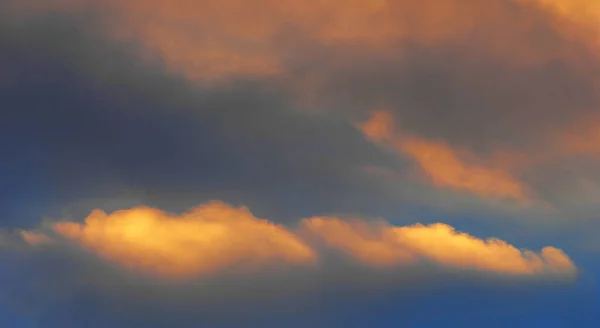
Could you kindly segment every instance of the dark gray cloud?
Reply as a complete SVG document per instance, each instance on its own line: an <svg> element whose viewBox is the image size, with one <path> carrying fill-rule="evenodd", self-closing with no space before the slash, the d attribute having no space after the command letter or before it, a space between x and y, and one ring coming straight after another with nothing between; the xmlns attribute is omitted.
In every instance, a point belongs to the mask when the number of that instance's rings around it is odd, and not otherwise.
<svg viewBox="0 0 600 328"><path fill-rule="evenodd" d="M532 9L519 13L516 7L502 7L500 19L482 25L482 32L438 44L402 41L390 54L350 44L324 47L295 30L286 36L296 37L303 50L289 65L291 80L316 74L324 78L315 84L316 97L310 112L299 108L295 85L290 80L249 78L216 87L198 86L165 66L156 58L149 62L142 60L143 46L130 40L116 40L107 35L105 16L49 13L24 19L4 19L1 24L0 80L1 130L2 168L6 181L0 188L4 225L27 227L38 224L40 216L66 216L77 219L85 217L92 208L116 209L144 203L176 212L213 198L250 206L257 215L283 221L330 212L346 212L387 217L395 221L465 221L464 212L477 212L477 219L487 215L503 219L505 206L499 204L500 212L459 195L455 197L406 181L403 170L407 163L370 145L349 123L364 118L367 111L383 107L393 109L402 127L422 136L441 139L485 153L504 145L537 144L567 121L593 110L597 101L593 86L596 65L582 40L569 40L556 33L555 19ZM552 163L526 177L544 198L556 202L580 186L554 178L560 169ZM519 31L523 33L507 41L507 48L523 47L523 51L504 56L495 52L494 44ZM399 171L398 179L364 173L364 166L380 166ZM528 54L538 59L542 54L559 59L543 61L538 65L516 65L517 59ZM511 220L498 236L509 239L516 222ZM495 235L499 224L489 224L482 235ZM532 27L519 27L525 16L534 18ZM530 213L519 212L510 216L537 216ZM564 48L575 55L561 58ZM443 214L430 212L426 207L438 208ZM555 191L557 185L565 186L565 191Z"/></svg>
<svg viewBox="0 0 600 328"><path fill-rule="evenodd" d="M308 216L310 211L363 210L374 207L377 190L360 172L362 164L390 161L366 142L344 119L315 117L295 112L291 104L271 87L242 82L223 89L198 89L181 77L141 62L137 45L113 41L104 34L98 17L72 17L65 14L48 14L25 21L2 21L0 61L3 73L0 91L3 111L0 125L3 135L2 141L3 173L9 180L1 189L7 218L25 215L33 207L63 206L71 201L108 200L127 198L168 208L185 208L209 199L217 198L246 204L265 212L289 216L297 210Z"/></svg>
<svg viewBox="0 0 600 328"><path fill-rule="evenodd" d="M351 44L342 49L316 48L310 67L311 73L323 75L318 91L323 98L340 107L354 111L355 116L364 119L364 112L376 109L387 109L393 112L402 128L424 137L444 140L453 145L464 146L485 154L501 147L524 147L539 146L563 131L568 124L579 123L597 112L600 102L597 90L599 68L597 54L590 49L590 39L567 37L558 28L565 22L532 6L517 6L508 1L496 0L482 2L481 7L496 8L495 19L477 21L477 29L458 38L426 45L422 40L400 41L385 52L365 49ZM488 9L474 9L483 17L490 14Z"/></svg>
<svg viewBox="0 0 600 328"><path fill-rule="evenodd" d="M419 39L401 40L387 52L351 44L324 46L293 28L282 51L302 45L302 55L291 56L286 81L248 77L221 87L197 86L160 63L159 57L147 63L140 54L148 54L141 44L109 38L105 18L95 14L51 13L4 20L1 26L2 105L3 157L10 159L1 164L10 181L1 193L11 211L7 216L38 214L54 204L76 202L86 209L125 199L178 210L215 197L249 206L269 217L306 216L321 212L396 212L413 189L398 193L381 186L379 179L362 171L365 166L405 167L364 140L348 122L364 118L366 111L383 107L393 109L403 128L422 136L440 139L484 153L506 146L536 145L564 126L565 121L576 120L594 110L599 102L594 88L597 65L584 40L568 39L557 30L558 19L533 7L516 6L506 1L490 0L487 5L475 6L473 10L491 18L482 22L478 31L438 43L426 43ZM321 77L315 85L315 106L325 107L323 114L298 110L297 82L314 75ZM527 180L543 189L549 183L532 173ZM543 171L549 174L557 171L552 165ZM37 198L36 206L23 200Z"/></svg>

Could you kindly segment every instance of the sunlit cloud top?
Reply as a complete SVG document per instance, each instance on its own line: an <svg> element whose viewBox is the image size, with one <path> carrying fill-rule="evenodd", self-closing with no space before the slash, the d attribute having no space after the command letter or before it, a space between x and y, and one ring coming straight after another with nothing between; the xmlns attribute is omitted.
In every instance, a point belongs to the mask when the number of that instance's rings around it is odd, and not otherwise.
<svg viewBox="0 0 600 328"><path fill-rule="evenodd" d="M255 217L245 208L236 208L221 202L210 202L181 215L174 215L146 207L118 211L108 214L97 209L81 223L69 222L57 222L50 225L57 235L125 269L173 280L206 277L233 270L249 274L267 271L275 264L308 268L322 265L319 253L329 250L339 251L353 259L376 269L412 267L424 261L446 267L517 276L557 276L572 277L576 272L575 266L566 254L554 247L544 247L539 254L528 250L520 250L498 239L483 240L455 230L446 224L391 226L383 221L345 220L334 217L316 217L302 220L298 228L290 229ZM32 246L43 246L51 243L47 235L22 232L23 239Z"/></svg>
<svg viewBox="0 0 600 328"><path fill-rule="evenodd" d="M87 217L84 224L64 222L55 223L54 230L59 234L78 243L105 258L131 269L139 269L167 277L180 278L210 274L233 267L243 270L275 262L292 263L310 263L316 261L316 255L311 249L295 236L284 228L270 222L256 218L246 208L234 208L221 203L208 203L180 216L176 216L150 208L137 208L107 214L99 210L95 211Z"/></svg>

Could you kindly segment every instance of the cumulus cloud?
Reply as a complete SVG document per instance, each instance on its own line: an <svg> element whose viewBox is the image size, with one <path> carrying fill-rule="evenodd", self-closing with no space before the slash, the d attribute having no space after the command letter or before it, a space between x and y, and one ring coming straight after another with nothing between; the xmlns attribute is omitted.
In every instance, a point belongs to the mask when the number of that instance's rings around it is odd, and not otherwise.
<svg viewBox="0 0 600 328"><path fill-rule="evenodd" d="M127 268L141 270L174 279L207 275L231 268L242 270L275 262L303 264L314 262L316 258L315 253L299 239L282 227L267 221L256 218L245 208L234 208L222 203L215 202L200 206L180 216L171 215L151 208L136 208L107 214L98 210L89 215L83 224L77 223L61 222L54 224L53 229L60 235L73 241L107 259Z"/></svg>
<svg viewBox="0 0 600 328"><path fill-rule="evenodd" d="M177 216L146 206L107 213L97 209L82 222L48 221L41 229L13 234L11 247L3 247L0 253L4 262L14 268L5 275L10 284L0 295L9 301L9 307L30 311L53 328L86 321L90 327L137 326L159 327L166 321L184 327L202 325L227 327L249 322L267 326L293 317L300 327L315 322L332 326L347 326L341 320L349 305L386 299L391 295L402 295L402 301L395 299L394 304L434 299L459 285L463 295L465 290L509 288L518 294L527 288L543 291L570 286L578 274L578 268L565 253L555 247L545 247L539 252L522 250L498 239L480 239L458 231L445 224L395 226L381 220L349 219L327 216L304 219L295 227L286 227L255 217L248 209L219 202L208 202ZM109 319L90 322L90 315ZM407 313L401 317L407 320L413 316ZM18 235L23 245L16 245ZM65 318L62 314L77 311ZM43 243L38 242L43 233Z"/></svg>
<svg viewBox="0 0 600 328"><path fill-rule="evenodd" d="M57 222L50 224L57 236L65 239L107 261L127 270L175 281L214 276L228 272L260 273L272 270L274 264L285 267L312 267L329 264L320 262L320 254L328 249L340 251L358 262L377 269L418 267L422 263L433 263L443 268L460 269L510 276L553 276L572 277L576 272L575 266L566 254L553 247L543 248L540 253L519 249L498 239L481 240L441 223L429 225L391 226L382 221L370 222L363 220L346 221L335 217L316 217L302 220L295 231L256 217L246 208L236 208L222 202L210 202L181 215L176 215L145 207L116 211L110 214L97 210L88 216L83 223ZM23 239L31 245L50 244L50 239L46 234L22 232Z"/></svg>
<svg viewBox="0 0 600 328"><path fill-rule="evenodd" d="M484 240L456 231L452 227L445 224L417 225L401 227L377 224L369 224L363 221L346 222L336 218L312 218L303 223L305 227L324 240L326 244L339 249L350 256L368 265L385 266L412 263L422 258L441 265L463 269L470 269L514 275L530 275L552 273L561 275L574 273L575 267L569 258L560 250L553 247L544 247L539 254L527 250L523 251L501 240L492 238Z"/></svg>

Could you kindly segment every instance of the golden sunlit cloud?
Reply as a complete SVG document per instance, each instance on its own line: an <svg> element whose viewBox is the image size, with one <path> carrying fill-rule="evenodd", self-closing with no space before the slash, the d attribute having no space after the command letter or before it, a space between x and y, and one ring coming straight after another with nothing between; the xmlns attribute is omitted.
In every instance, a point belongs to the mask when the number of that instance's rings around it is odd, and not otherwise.
<svg viewBox="0 0 600 328"><path fill-rule="evenodd" d="M314 217L316 218L307 219L302 222L302 227L306 228L311 232L323 238L328 245L339 249L360 261L378 267L386 267L400 264L411 265L415 260L415 254L400 247L394 247L394 236L389 234L387 230L381 228L373 224L369 225L362 221L356 220L349 222L335 218L325 217Z"/></svg>
<svg viewBox="0 0 600 328"><path fill-rule="evenodd" d="M93 211L83 223L67 222L55 222L51 226L55 233L71 244L89 251L108 262L133 272L144 273L169 280L178 281L214 276L231 271L252 274L270 271L274 264L290 267L325 265L320 259L319 253L327 249L337 250L354 260L376 269L389 269L395 267L411 268L423 261L436 264L443 268L452 268L515 276L552 275L571 278L576 272L575 264L561 250L548 246L539 253L519 249L499 239L482 240L457 231L445 224L393 226L384 221L344 220L334 217L315 217L302 220L295 231L256 217L245 207L236 208L222 202L209 202L180 215L169 214L153 208L141 207L118 211L108 214L100 210ZM36 246L50 244L51 240L46 234L22 232L21 236L28 244Z"/></svg>
<svg viewBox="0 0 600 328"><path fill-rule="evenodd" d="M480 196L493 196L524 200L528 198L525 186L507 171L492 165L485 165L474 155L465 150L457 150L440 141L432 141L406 134L400 134L394 130L395 124L393 117L387 111L375 111L367 122L356 125L369 140L381 145L391 147L414 160L419 166L422 171L434 185L467 191Z"/></svg>
<svg viewBox="0 0 600 328"><path fill-rule="evenodd" d="M186 278L206 275L232 268L244 270L279 262L300 264L313 263L316 259L316 254L304 243L283 227L255 217L245 208L235 208L219 202L212 202L198 207L180 216L172 215L159 210L143 207L119 211L109 214L97 210L85 219L85 223L60 222L55 224L53 228L59 234L96 253L107 260L113 261L126 268L144 271L170 278Z"/></svg>
<svg viewBox="0 0 600 328"><path fill-rule="evenodd" d="M390 266L415 262L419 260L427 260L448 267L477 270L496 273L515 275L560 274L572 275L576 270L572 261L560 250L553 247L544 247L539 254L526 250L521 250L501 240L495 239L482 240L464 233L458 232L448 225L439 223L426 226L418 224L412 226L398 227L378 223L374 225L361 221L346 222L336 218L314 218L303 221L303 226L324 240L326 244L340 250L349 256L365 264L379 266Z"/></svg>
<svg viewBox="0 0 600 328"><path fill-rule="evenodd" d="M585 27L584 31L579 30L574 32L587 32L592 42L595 42L594 46L600 46L600 2L585 0L519 0L525 2L533 2L540 5L550 11L565 19L568 22L578 27ZM566 32L573 32L573 28L569 29L567 25L562 29Z"/></svg>

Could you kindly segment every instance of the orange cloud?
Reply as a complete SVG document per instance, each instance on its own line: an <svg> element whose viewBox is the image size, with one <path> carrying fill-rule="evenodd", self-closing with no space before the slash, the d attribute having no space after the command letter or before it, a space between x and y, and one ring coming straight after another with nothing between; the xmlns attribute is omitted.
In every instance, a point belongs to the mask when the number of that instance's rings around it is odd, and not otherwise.
<svg viewBox="0 0 600 328"><path fill-rule="evenodd" d="M357 124L357 128L359 128L367 138L374 142L380 143L383 142L388 142L394 139L395 133L395 123L394 119L390 113L386 111L381 110L377 111L374 111L370 117L366 122Z"/></svg>
<svg viewBox="0 0 600 328"><path fill-rule="evenodd" d="M429 261L446 268L454 268L517 276L536 276L548 274L571 278L576 271L575 265L561 250L551 247L544 248L538 253L518 249L498 239L481 240L441 223L429 225L391 226L386 221L345 220L335 217L314 217L302 220L296 230L292 232L284 227L256 217L245 207L236 208L222 202L209 202L180 215L170 214L153 208L141 207L118 211L108 214L100 210L93 211L83 223L69 222L54 222L50 226L56 237L62 237L71 244L89 251L109 262L134 272L150 274L167 280L178 281L214 276L231 271L249 273L269 272L274 265L297 266L313 266L321 263L319 253L324 245L340 251L356 261L377 269L388 269L396 267L410 268L422 261ZM22 231L20 236L31 245L43 245L59 239L50 239L46 234Z"/></svg>
<svg viewBox="0 0 600 328"><path fill-rule="evenodd" d="M386 111L375 111L367 122L357 125L367 138L376 143L386 146L390 146L413 159L432 183L438 186L468 191L481 196L496 196L523 200L527 199L526 187L507 171L492 165L481 165L482 160L465 150L457 150L440 141L432 141L406 134L398 135L394 129L395 123L393 117Z"/></svg>
<svg viewBox="0 0 600 328"><path fill-rule="evenodd" d="M570 157L575 157L600 158L600 121L598 117L583 116L568 124L546 138L541 144L534 148L517 150L513 149L502 149L494 152L489 161L508 171L515 171L522 170L534 167L539 164L550 163L557 160Z"/></svg>
<svg viewBox="0 0 600 328"><path fill-rule="evenodd" d="M21 230L23 231L20 231L21 238L27 243L34 246L47 244L52 242L51 238L46 235L46 234L27 231Z"/></svg>
<svg viewBox="0 0 600 328"><path fill-rule="evenodd" d="M533 35L539 21L532 12L515 10L513 5L503 0L468 2L461 0L391 1L381 0L313 1L291 0L256 0L251 2L239 0L23 0L27 5L19 4L28 10L52 7L69 10L93 7L112 14L109 27L118 38L139 40L171 68L197 81L211 81L228 78L278 76L289 74L288 67L306 47L323 48L335 45L353 45L376 52L398 51L402 41L417 42L428 45L438 45L460 40L476 31L485 31L486 37L479 41L487 43L479 47L478 52L504 58L515 64L538 64L566 58L572 55L569 50L557 45L545 44ZM569 19L589 21L598 16L584 15L583 6L565 6L567 0L560 2L561 6L547 5L550 1L538 0L543 8L561 8L552 11L553 15L568 15ZM553 22L559 30L564 24L557 20ZM536 40L541 46L531 47L531 40ZM521 0L529 4L534 0Z"/></svg>
<svg viewBox="0 0 600 328"><path fill-rule="evenodd" d="M363 262L378 267L386 267L401 264L409 265L413 263L415 259L414 254L402 248L393 246L395 236L387 230L375 225L369 225L362 221L356 220L348 222L336 218L318 217L304 220L301 225L324 239L328 245L335 247Z"/></svg>
<svg viewBox="0 0 600 328"><path fill-rule="evenodd" d="M596 46L600 46L600 3L596 1L582 0L520 0L526 2L533 2L562 17L570 23L576 26L581 26L585 27L590 35L591 40L596 42ZM573 32L573 28L565 30L568 32ZM581 30L577 32L582 32Z"/></svg>
<svg viewBox="0 0 600 328"><path fill-rule="evenodd" d="M526 199L527 197L524 186L508 172L501 169L479 165L469 164L462 160L458 152L442 142L434 142L414 137L403 140L400 146L403 152L414 159L435 185L451 187L457 189L466 190L481 196L495 196L519 199Z"/></svg>
<svg viewBox="0 0 600 328"><path fill-rule="evenodd" d="M443 266L514 275L562 274L571 275L577 270L569 257L560 250L553 247L544 247L539 254L527 250L522 251L503 241L496 239L483 240L455 231L452 227L440 223L427 226L419 224L411 226L400 227L378 224L374 225L361 221L346 222L336 218L313 218L304 221L303 226L330 246L336 248L360 262L380 267L385 266L402 265L420 260L432 261Z"/></svg>
<svg viewBox="0 0 600 328"><path fill-rule="evenodd" d="M600 118L597 117L593 118L584 118L568 128L565 132L559 134L553 148L555 156L560 155L564 156L567 155L581 156L590 155L600 155Z"/></svg>
<svg viewBox="0 0 600 328"><path fill-rule="evenodd" d="M53 228L59 234L96 253L107 260L113 261L126 268L148 272L161 276L174 279L181 279L212 274L229 268L252 269L274 263L302 264L313 263L317 258L312 249L283 227L255 217L245 208L235 208L219 202L213 202L198 207L180 216L172 215L159 210L143 207L119 211L109 214L97 210L85 219L85 223L60 222L55 224Z"/></svg>

